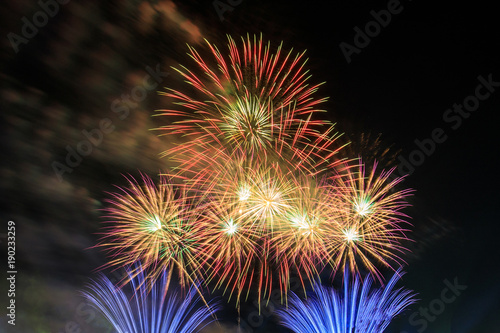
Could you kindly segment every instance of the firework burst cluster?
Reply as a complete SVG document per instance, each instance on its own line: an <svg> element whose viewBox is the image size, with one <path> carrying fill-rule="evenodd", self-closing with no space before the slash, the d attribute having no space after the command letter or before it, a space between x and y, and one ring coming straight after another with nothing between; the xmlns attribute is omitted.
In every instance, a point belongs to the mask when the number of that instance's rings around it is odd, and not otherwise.
<svg viewBox="0 0 500 333"><path fill-rule="evenodd" d="M396 270L402 262L400 255L405 250L401 243L406 237L407 217L404 212L411 190L398 188L402 179L392 175L394 169L382 170L375 165L364 165L360 159L340 159L338 152L343 148L333 124L325 118L321 106L325 99L316 97L319 85L311 84L304 53L283 50L281 45L275 48L258 37L243 37L240 44L228 36L228 53L207 42L207 57L190 47L189 55L194 63L192 69L181 66L177 70L187 84L183 89L161 92L173 106L158 113L167 123L156 130L177 144L162 154L176 166L164 172L158 185L145 175L140 182L130 178L128 186L113 193L107 211L107 223L99 246L111 254L109 266L126 266L138 261L143 262L141 267L154 280L165 272L176 273L182 286L203 280L205 285L234 295L237 301L251 290L257 290L259 299L269 297L271 289L279 288L285 300L288 292L291 274L298 274L304 287L327 273L332 276L347 269L358 275L367 272L382 281L380 268L389 267Z"/></svg>

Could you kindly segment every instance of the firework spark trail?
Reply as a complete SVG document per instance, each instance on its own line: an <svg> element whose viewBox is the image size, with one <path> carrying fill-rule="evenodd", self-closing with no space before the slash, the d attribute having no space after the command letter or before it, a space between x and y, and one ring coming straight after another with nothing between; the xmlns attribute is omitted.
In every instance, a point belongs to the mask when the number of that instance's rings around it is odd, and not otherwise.
<svg viewBox="0 0 500 333"><path fill-rule="evenodd" d="M332 195L325 183L303 180L295 192L295 199L292 206L284 215L277 232L271 235L272 253L273 260L279 267L279 279L282 283L283 296L286 294L290 279L290 272L292 268L296 270L305 290L307 280L314 281L328 264L330 258L328 244L332 234L332 217L327 202L332 199Z"/></svg>
<svg viewBox="0 0 500 333"><path fill-rule="evenodd" d="M209 268L204 270L210 272L205 280L208 284L214 279L216 288L223 288L225 293L229 288L229 298L236 292L236 300L238 304L242 291L251 286L255 263L259 254L257 241L260 236L246 219L242 219L238 206L231 198L218 197L209 201L207 205L203 206L196 220L203 234L203 240L201 244L199 253Z"/></svg>
<svg viewBox="0 0 500 333"><path fill-rule="evenodd" d="M396 283L404 273L398 270L392 277L384 288L372 289L372 279L369 275L362 283L359 277L350 285L347 271L344 276L344 287L343 294L337 292L332 288L323 287L318 283L314 288L314 295L304 302L296 294L291 293L289 298L288 309L279 309L277 313L282 325L298 333L350 333L354 332L373 333L382 333L394 317L399 314L407 307L415 302L414 295L411 291L402 289L393 290Z"/></svg>
<svg viewBox="0 0 500 333"><path fill-rule="evenodd" d="M133 297L129 298L123 289L118 288L104 275L100 275L99 279L92 282L82 294L88 300L100 310L119 333L189 333L196 332L209 323L213 315L218 308L216 304L207 303L206 306L199 306L201 299L195 286L191 286L182 301L179 292L168 292L170 275L165 271L156 281L149 281L144 269L139 266L135 268L127 270Z"/></svg>

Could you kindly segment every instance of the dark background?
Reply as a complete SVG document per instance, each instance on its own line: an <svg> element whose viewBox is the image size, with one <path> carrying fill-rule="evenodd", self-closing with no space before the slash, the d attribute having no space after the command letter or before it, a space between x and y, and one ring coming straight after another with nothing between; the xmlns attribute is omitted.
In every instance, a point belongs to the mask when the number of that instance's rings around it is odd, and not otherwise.
<svg viewBox="0 0 500 333"><path fill-rule="evenodd" d="M155 68L158 63L169 74L159 87L177 87L181 79L168 66L188 63L186 43L202 49L203 37L224 49L227 34L234 36L263 33L264 39L276 44L283 40L285 49L306 50L313 83L326 81L317 94L331 97L324 106L330 119L354 142L365 132L376 138L381 133L382 146L390 146L397 163L418 149L414 140L430 139L433 129L442 128L448 137L407 178L403 186L416 189L409 212L412 217L411 252L405 256L407 273L400 285L418 292L420 301L393 322L386 332L500 332L500 278L498 240L499 231L498 156L498 111L500 91L493 92L456 130L442 119L445 111L474 93L480 75L500 82L498 13L490 2L445 3L401 1L402 10L348 63L339 46L343 42L353 44L356 26L362 29L372 18L369 11L387 9L387 1L353 1L307 2L243 0L220 18L212 1L74 1L61 6L56 15L16 53L7 37L10 32L20 35L24 16L30 20L40 8L36 1L5 1L0 5L1 67L1 187L2 254L6 248L7 220L16 221L17 263L17 326L7 325L5 315L0 316L0 332L64 332L70 322L75 322L81 332L111 332L110 327L80 298L79 291L106 258L92 247L97 242L104 191L112 190L112 184L124 185L123 173L138 174L138 169L153 176L169 164L158 156L171 143L148 130L161 124L161 120L150 117L167 102L153 91L121 121L111 110L111 103L141 82L148 66ZM81 130L96 128L102 118L111 118L115 128L71 174L65 172L62 183L56 178L51 162L65 160L65 145L75 146L83 138ZM409 315L439 298L447 280L455 281L468 287L423 329L423 325L410 325ZM265 310L261 324L252 329L256 332L285 331ZM236 331L235 311L228 304L220 315L225 331ZM242 319L256 323L255 307L250 301L242 306ZM5 309L7 285L2 267L0 307ZM220 331L214 325L206 331Z"/></svg>

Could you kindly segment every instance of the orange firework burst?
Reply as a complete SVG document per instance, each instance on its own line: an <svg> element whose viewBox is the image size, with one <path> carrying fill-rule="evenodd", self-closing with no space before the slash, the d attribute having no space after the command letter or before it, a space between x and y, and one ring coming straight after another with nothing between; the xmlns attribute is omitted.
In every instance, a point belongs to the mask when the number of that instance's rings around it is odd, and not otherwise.
<svg viewBox="0 0 500 333"><path fill-rule="evenodd" d="M149 177L142 175L143 185L132 178L128 179L129 188L119 188L120 192L110 194L114 198L108 201L111 205L106 209L109 226L105 228L101 241L98 246L106 249L111 255L111 259L107 266L127 266L139 261L143 263L142 269L149 270L151 279L155 280L165 271L178 272L181 285L193 282L193 273L195 279L199 277L199 270L198 257L196 256L197 238L198 233L189 222L190 210L186 203L187 198L181 194L177 197L174 188L165 177L161 177L158 187Z"/></svg>
<svg viewBox="0 0 500 333"><path fill-rule="evenodd" d="M246 159L226 156L226 158L212 160L209 172L205 172L202 178L200 172L197 178L189 182L191 192L196 193L200 201L209 196L213 196L223 198L227 205L230 202L237 207L241 217L250 222L256 229L264 231L271 230L278 224L280 219L290 208L295 196L295 192L299 185L295 174L288 164L280 164L275 162L261 161L250 161Z"/></svg>
<svg viewBox="0 0 500 333"><path fill-rule="evenodd" d="M199 254L205 264L209 267L206 279L207 284L215 280L215 288L223 288L225 293L229 289L229 298L235 293L238 304L243 290L250 287L255 269L255 263L258 257L259 239L260 235L248 220L241 217L241 213L233 197L230 195L226 197L220 196L210 198L209 202L198 209L196 221L203 236L200 246Z"/></svg>
<svg viewBox="0 0 500 333"><path fill-rule="evenodd" d="M278 268L278 272L282 295L286 295L290 279L290 271L296 270L304 288L307 280L311 281L318 277L330 258L328 244L332 234L331 213L329 202L334 199L335 194L322 182L317 183L310 179L301 179L301 185L296 189L293 203L283 216L278 230L271 237L271 247L273 260Z"/></svg>
<svg viewBox="0 0 500 333"><path fill-rule="evenodd" d="M251 286L256 286L260 298L266 295L273 282L273 275L270 269L271 259L269 241L275 230L279 230L283 218L292 207L297 184L289 171L276 164L264 165L253 163L246 165L242 162L234 159L225 164L212 165L214 172L204 182L199 183L204 185L197 191L206 203L202 206L201 213L197 220L204 236L202 256L207 256L206 262L210 262L210 268L205 271L212 271L207 280L217 280L216 288L221 287L237 294L237 303L241 294L246 288L247 293Z"/></svg>
<svg viewBox="0 0 500 333"><path fill-rule="evenodd" d="M339 148L333 148L333 143L338 135L333 132L333 126L329 121L316 119L321 111L316 107L326 99L313 98L319 85L310 85L308 72L304 68L306 61L303 53L283 52L281 44L273 51L270 44L254 36L253 41L248 35L239 48L232 38L228 37L229 57L224 56L216 46L207 42L208 48L214 61L207 61L194 49L190 47L190 56L195 62L197 68L203 73L199 76L183 66L178 71L189 85L195 88L195 96L189 96L182 92L172 89L162 94L173 99L179 108L162 110L160 115L179 120L160 128L167 135L179 134L188 139L164 154L177 161L182 172L192 171L196 173L208 167L207 157L212 155L214 149L231 157L237 155L252 159L269 159L284 158L297 168L305 170L309 173L317 173L321 164L325 167L334 163L333 157Z"/></svg>
<svg viewBox="0 0 500 333"><path fill-rule="evenodd" d="M350 168L346 168L346 176L336 178L336 189L339 194L338 212L336 222L337 226L335 236L331 244L332 261L336 270L345 268L346 263L354 271L358 271L359 266L366 267L374 277L382 278L376 264L379 263L387 267L391 267L391 262L400 262L401 258L397 254L405 250L401 245L401 240L406 239L404 224L407 224L407 216L400 211L409 205L405 199L411 194L412 190L396 190L395 187L403 180L402 176L391 179L394 168L387 171L381 171L380 175L376 177L376 164L372 167L371 171L367 176L365 167L362 163L355 172Z"/></svg>

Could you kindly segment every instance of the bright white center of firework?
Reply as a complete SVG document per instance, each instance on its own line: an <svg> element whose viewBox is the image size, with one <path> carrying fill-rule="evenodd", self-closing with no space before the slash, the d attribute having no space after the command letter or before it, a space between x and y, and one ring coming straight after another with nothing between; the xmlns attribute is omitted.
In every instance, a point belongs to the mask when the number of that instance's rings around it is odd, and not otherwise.
<svg viewBox="0 0 500 333"><path fill-rule="evenodd" d="M254 201L255 205L254 209L260 212L264 216L268 217L284 213L283 212L283 208L287 206L281 196L281 193L272 189L267 189L264 193L260 193L259 197Z"/></svg>
<svg viewBox="0 0 500 333"><path fill-rule="evenodd" d="M272 205L280 201L281 197L281 196L280 192L272 190L268 190L264 199L266 203L267 207L268 206Z"/></svg>
<svg viewBox="0 0 500 333"><path fill-rule="evenodd" d="M359 201L355 203L354 208L357 213L362 216L366 216L368 214L372 212L371 207L372 206L370 202L365 199L360 199Z"/></svg>
<svg viewBox="0 0 500 333"><path fill-rule="evenodd" d="M162 228L162 224L160 218L156 215L155 215L148 221L151 223L150 230L154 232Z"/></svg>
<svg viewBox="0 0 500 333"><path fill-rule="evenodd" d="M273 193L268 197L263 198L263 203L265 207L266 210L273 210L278 208L280 201L280 194L278 193Z"/></svg>
<svg viewBox="0 0 500 333"><path fill-rule="evenodd" d="M251 192L250 194L250 189L246 186L242 186L238 191L239 201L246 201L250 198Z"/></svg>
<svg viewBox="0 0 500 333"><path fill-rule="evenodd" d="M303 236L307 236L313 233L313 227L309 221L308 220L307 216L303 215L299 216L296 216L291 218L293 225L301 231Z"/></svg>
<svg viewBox="0 0 500 333"><path fill-rule="evenodd" d="M226 133L226 137L228 141L236 143L247 149L253 150L263 145L267 145L271 139L272 125L267 106L261 104L258 98L251 97L249 98L238 99L234 105L225 111L225 122L220 125L222 130Z"/></svg>
<svg viewBox="0 0 500 333"><path fill-rule="evenodd" d="M296 216L298 217L293 217L291 220L292 222L297 228L302 229L310 229L310 226L307 220L306 216Z"/></svg>
<svg viewBox="0 0 500 333"><path fill-rule="evenodd" d="M361 238L357 230L350 228L351 229L343 230L343 232L344 236L347 241L347 242L351 242L360 241L361 239Z"/></svg>
<svg viewBox="0 0 500 333"><path fill-rule="evenodd" d="M232 235L236 233L238 228L237 224L235 223L234 222L232 218L231 217L227 223L226 222L225 228L224 230L227 234Z"/></svg>
<svg viewBox="0 0 500 333"><path fill-rule="evenodd" d="M249 201L249 205L245 209L244 215L257 217L263 220L268 220L272 225L274 216L283 214L285 213L285 209L289 207L286 200L277 185L273 181L264 179L261 183L257 184L252 187L252 195Z"/></svg>

